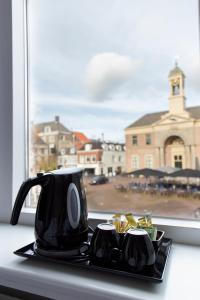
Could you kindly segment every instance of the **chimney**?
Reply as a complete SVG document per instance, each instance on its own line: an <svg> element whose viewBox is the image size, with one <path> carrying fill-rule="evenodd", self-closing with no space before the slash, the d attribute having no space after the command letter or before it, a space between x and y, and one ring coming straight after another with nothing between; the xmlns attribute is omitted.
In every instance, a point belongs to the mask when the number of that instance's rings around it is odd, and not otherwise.
<svg viewBox="0 0 200 300"><path fill-rule="evenodd" d="M60 120L59 116L55 116L55 123L59 123L60 121Z"/></svg>

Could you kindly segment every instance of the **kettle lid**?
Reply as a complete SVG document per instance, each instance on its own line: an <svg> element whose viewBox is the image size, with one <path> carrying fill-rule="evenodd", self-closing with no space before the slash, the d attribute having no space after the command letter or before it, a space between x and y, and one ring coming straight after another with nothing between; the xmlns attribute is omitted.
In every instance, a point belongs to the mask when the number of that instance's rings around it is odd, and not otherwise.
<svg viewBox="0 0 200 300"><path fill-rule="evenodd" d="M75 168L62 168L51 171L48 173L52 173L56 175L67 175L74 174L78 173L83 172L84 168L79 168L73 167Z"/></svg>

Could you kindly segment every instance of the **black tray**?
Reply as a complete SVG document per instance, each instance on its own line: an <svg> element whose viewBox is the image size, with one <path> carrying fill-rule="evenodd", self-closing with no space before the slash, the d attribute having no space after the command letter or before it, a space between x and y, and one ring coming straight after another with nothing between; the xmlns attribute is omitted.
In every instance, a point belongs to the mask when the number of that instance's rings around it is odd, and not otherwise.
<svg viewBox="0 0 200 300"><path fill-rule="evenodd" d="M166 268L166 265L172 243L172 240L167 238L163 238L156 254L156 261L154 265L151 270L145 270L139 273L133 272L129 270L124 268L124 266L117 263L112 263L112 265L108 266L97 265L91 262L89 256L84 256L80 259L81 258L70 259L52 258L39 255L34 253L34 242L17 250L13 253L22 257L29 258L42 261L47 261L59 263L77 267L89 269L94 270L99 270L105 272L116 274L120 275L124 277L132 277L136 278L143 279L159 283L163 281L164 272Z"/></svg>

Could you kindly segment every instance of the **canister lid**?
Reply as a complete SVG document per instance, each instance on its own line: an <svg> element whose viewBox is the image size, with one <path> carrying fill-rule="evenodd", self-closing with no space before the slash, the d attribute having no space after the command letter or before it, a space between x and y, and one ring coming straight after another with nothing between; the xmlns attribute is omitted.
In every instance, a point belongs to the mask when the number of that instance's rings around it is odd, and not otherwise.
<svg viewBox="0 0 200 300"><path fill-rule="evenodd" d="M113 224L107 223L101 223L100 225L99 223L97 227L102 230L115 230L115 226Z"/></svg>
<svg viewBox="0 0 200 300"><path fill-rule="evenodd" d="M143 229L139 229L135 228L137 229L131 228L126 232L133 235L144 235L148 234L147 231L146 231Z"/></svg>

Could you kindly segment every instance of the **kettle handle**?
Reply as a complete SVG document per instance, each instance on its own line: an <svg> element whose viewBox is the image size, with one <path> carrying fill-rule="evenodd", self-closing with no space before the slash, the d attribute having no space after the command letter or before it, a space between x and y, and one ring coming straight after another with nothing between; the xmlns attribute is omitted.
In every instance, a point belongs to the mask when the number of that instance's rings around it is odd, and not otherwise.
<svg viewBox="0 0 200 300"><path fill-rule="evenodd" d="M17 195L14 206L12 212L10 223L12 225L16 225L18 222L19 217L22 207L23 204L28 193L33 186L40 185L42 186L47 180L48 176L38 176L40 177L36 177L28 179L22 183L22 184Z"/></svg>

